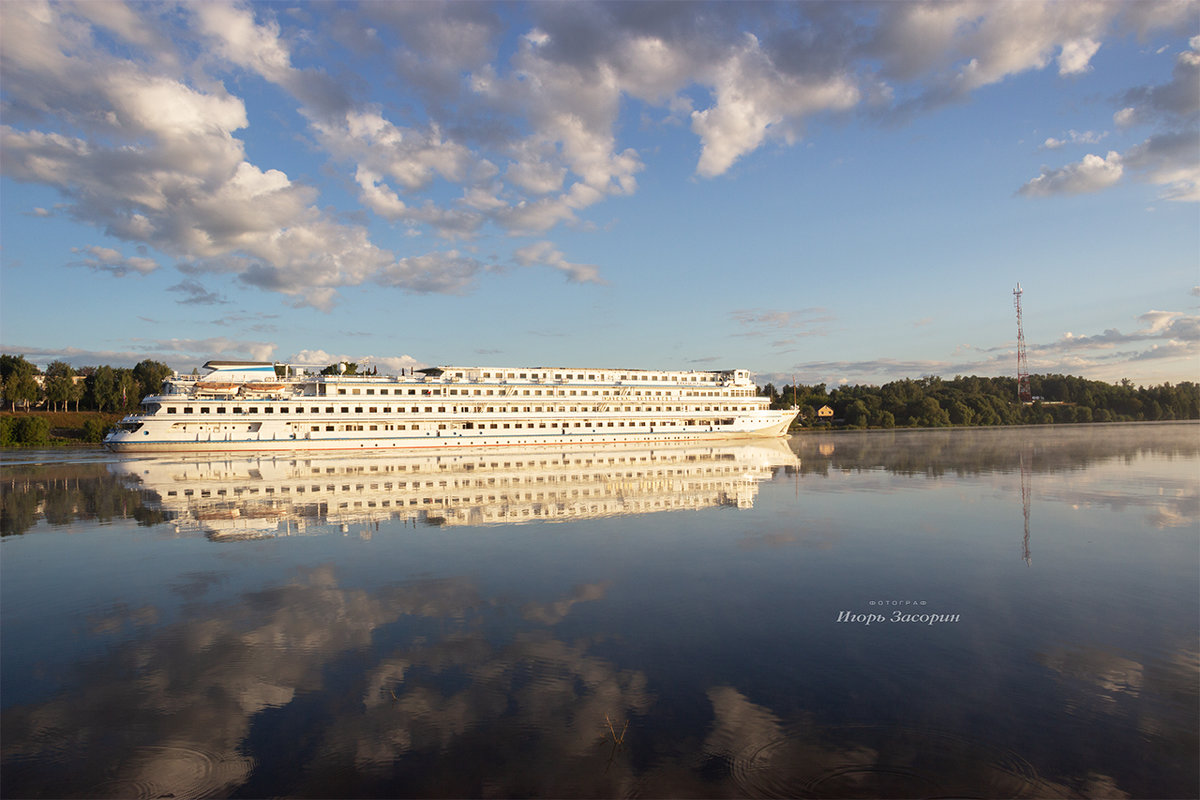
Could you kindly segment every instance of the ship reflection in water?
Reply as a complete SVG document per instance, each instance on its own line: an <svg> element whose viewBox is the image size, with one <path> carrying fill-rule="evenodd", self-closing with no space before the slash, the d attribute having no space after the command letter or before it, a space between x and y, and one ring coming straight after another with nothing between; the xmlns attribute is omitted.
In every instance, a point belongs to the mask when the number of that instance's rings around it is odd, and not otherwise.
<svg viewBox="0 0 1200 800"><path fill-rule="evenodd" d="M143 459L114 463L109 469L135 479L180 533L202 532L214 541L325 532L330 525L345 532L353 528L366 532L385 520L457 526L579 520L620 515L698 509L714 506L752 507L760 481L771 478L776 467L800 464L784 440L760 440L734 444L663 446L650 449L618 445L577 448L533 448L518 450L470 449L449 454L424 454L355 456L312 454L260 457L233 455Z"/></svg>

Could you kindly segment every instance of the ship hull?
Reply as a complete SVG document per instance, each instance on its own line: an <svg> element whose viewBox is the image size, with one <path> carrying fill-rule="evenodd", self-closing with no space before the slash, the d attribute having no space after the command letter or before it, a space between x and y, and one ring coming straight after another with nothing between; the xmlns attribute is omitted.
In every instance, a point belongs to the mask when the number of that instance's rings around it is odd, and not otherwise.
<svg viewBox="0 0 1200 800"><path fill-rule="evenodd" d="M622 443L653 444L771 438L783 437L795 415L790 413L771 424L749 430L666 430L646 433L632 432L626 433L572 432L537 435L498 435L481 432L427 432L419 436L393 437L346 437L292 438L291 434L240 439L226 438L218 434L198 434L189 440L139 439L138 432L109 436L104 445L111 451L125 453L214 452L425 450L444 448L543 446Z"/></svg>

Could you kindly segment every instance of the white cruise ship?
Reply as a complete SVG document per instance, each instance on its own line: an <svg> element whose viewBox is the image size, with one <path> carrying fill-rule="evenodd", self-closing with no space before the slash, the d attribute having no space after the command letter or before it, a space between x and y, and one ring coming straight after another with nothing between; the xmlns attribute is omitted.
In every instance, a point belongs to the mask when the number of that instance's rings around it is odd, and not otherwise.
<svg viewBox="0 0 1200 800"><path fill-rule="evenodd" d="M165 381L159 394L143 398L138 413L126 416L103 440L111 450L135 452L178 451L356 450L631 442L680 442L784 435L799 410L773 410L757 392L749 371L659 371L630 369L435 367L396 376L368 374L322 374L322 370L267 362L208 361L205 376L175 376Z"/></svg>

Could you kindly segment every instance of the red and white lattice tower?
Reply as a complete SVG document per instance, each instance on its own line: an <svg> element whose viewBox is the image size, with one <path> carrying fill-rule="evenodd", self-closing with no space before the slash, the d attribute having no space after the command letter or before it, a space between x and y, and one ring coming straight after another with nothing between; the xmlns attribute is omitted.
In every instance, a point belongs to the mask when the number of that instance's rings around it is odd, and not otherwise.
<svg viewBox="0 0 1200 800"><path fill-rule="evenodd" d="M1017 320L1017 391L1020 402L1025 403L1032 403L1032 397L1027 362L1025 341L1023 330L1021 304L1022 290L1019 281L1013 293Z"/></svg>

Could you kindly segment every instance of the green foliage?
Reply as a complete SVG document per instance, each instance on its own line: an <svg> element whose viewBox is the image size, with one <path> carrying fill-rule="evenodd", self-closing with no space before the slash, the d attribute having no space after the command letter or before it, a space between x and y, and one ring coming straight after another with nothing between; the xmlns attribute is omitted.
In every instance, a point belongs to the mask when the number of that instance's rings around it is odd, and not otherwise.
<svg viewBox="0 0 1200 800"><path fill-rule="evenodd" d="M333 375L342 374L353 375L357 373L358 366L356 362L340 362L328 366L321 371L321 375ZM339 370L340 365L343 369Z"/></svg>
<svg viewBox="0 0 1200 800"><path fill-rule="evenodd" d="M111 426L103 420L99 419L89 419L84 422L83 429L83 441L90 443L98 443L102 442L104 437Z"/></svg>
<svg viewBox="0 0 1200 800"><path fill-rule="evenodd" d="M116 371L112 367L105 365L97 368L87 382L87 391L92 407L98 410L116 410L118 406L119 396Z"/></svg>
<svg viewBox="0 0 1200 800"><path fill-rule="evenodd" d="M934 376L899 380L880 386L846 386L827 391L825 385L785 387L781 396L771 384L759 389L759 395L772 398L773 407L801 407L801 426L820 425L815 411L825 404L833 408L835 425L872 428L968 426L1200 419L1200 385L1190 382L1150 387L1136 387L1127 380L1114 385L1067 375L1031 375L1031 388L1038 401L1025 406L1017 401L1015 378L957 377L948 381Z"/></svg>
<svg viewBox="0 0 1200 800"><path fill-rule="evenodd" d="M20 535L30 531L42 518L50 526L68 525L77 520L107 521L114 519L133 518L141 525L153 525L168 520L167 515L159 509L147 505L149 497L136 487L125 485L124 479L109 473L104 464L81 464L73 466L56 465L50 475L42 465L17 465L6 471L4 492L0 492L0 536Z"/></svg>
<svg viewBox="0 0 1200 800"><path fill-rule="evenodd" d="M22 416L15 419L12 428L11 438L13 444L26 445L39 445L48 443L50 430L48 421L44 417L34 416Z"/></svg>
<svg viewBox="0 0 1200 800"><path fill-rule="evenodd" d="M3 398L14 411L18 404L27 407L37 401L39 396L39 388L34 378L37 373L36 367L22 356L5 355L0 355L0 389L3 393Z"/></svg>
<svg viewBox="0 0 1200 800"><path fill-rule="evenodd" d="M132 370L124 369L116 369L116 409L123 411L129 411L136 408L143 396L141 386L134 376Z"/></svg>
<svg viewBox="0 0 1200 800"><path fill-rule="evenodd" d="M77 403L82 395L83 387L75 382L75 370L67 363L60 361L54 361L48 365L45 375L45 392L46 398L52 409L65 408L67 404L73 401Z"/></svg>
<svg viewBox="0 0 1200 800"><path fill-rule="evenodd" d="M164 363L147 359L140 362L132 369L132 376L137 384L137 396L139 401L146 396L159 393L163 382L172 375L173 370Z"/></svg>

